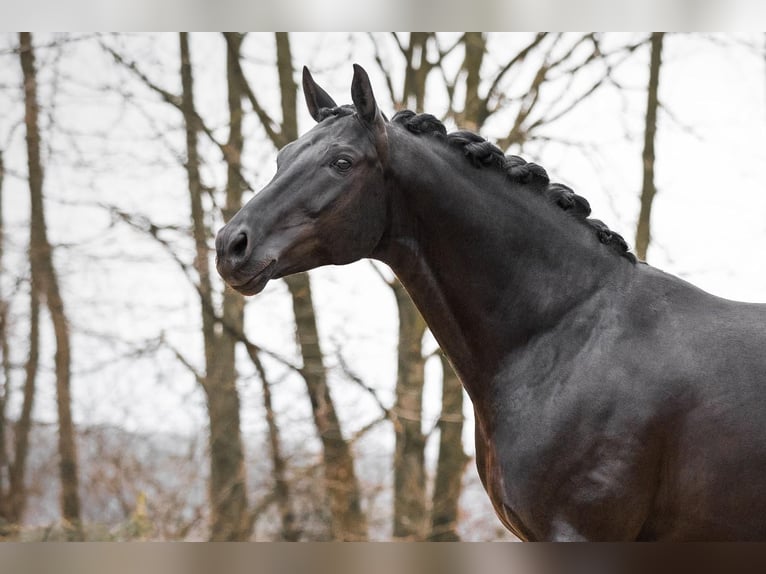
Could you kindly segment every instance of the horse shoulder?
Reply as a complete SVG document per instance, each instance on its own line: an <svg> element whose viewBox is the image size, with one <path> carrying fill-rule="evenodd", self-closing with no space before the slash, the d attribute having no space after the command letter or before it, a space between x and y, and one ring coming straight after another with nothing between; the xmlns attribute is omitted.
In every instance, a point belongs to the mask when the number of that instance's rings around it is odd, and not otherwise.
<svg viewBox="0 0 766 574"><path fill-rule="evenodd" d="M528 528L536 539L635 539L649 514L655 496L662 448L662 418L670 415L663 409L667 394L654 383L646 384L646 368L624 343L636 327L631 326L628 295L618 297L601 313L586 309L509 359L491 383L493 406L484 410L486 442L492 446L494 461L503 480L501 494L503 508ZM604 308L603 301L594 301L593 309ZM644 327L647 332L652 329L650 320Z"/></svg>

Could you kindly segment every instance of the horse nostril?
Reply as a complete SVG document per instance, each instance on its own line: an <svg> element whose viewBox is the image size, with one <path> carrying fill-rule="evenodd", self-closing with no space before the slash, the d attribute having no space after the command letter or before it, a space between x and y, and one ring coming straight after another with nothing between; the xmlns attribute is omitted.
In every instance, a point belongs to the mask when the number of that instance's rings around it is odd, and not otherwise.
<svg viewBox="0 0 766 574"><path fill-rule="evenodd" d="M230 245L229 253L230 257L239 258L244 256L246 252L248 244L248 239L247 234L243 231L238 234L234 239Z"/></svg>

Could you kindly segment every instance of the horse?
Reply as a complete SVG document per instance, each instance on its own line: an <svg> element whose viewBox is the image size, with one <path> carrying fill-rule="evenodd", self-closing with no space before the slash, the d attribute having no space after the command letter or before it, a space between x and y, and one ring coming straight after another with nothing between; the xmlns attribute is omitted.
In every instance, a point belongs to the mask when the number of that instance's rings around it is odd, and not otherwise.
<svg viewBox="0 0 766 574"><path fill-rule="evenodd" d="M303 86L308 109L317 125L278 152L276 176L216 234L216 268L230 286L244 295L258 294L270 280L325 265L342 265L367 257L388 264L406 288L460 378L475 410L476 467L499 520L523 541L766 540L766 305L734 302L713 295L636 259L621 236L590 216L589 202L565 185L551 183L544 168L504 152L480 136L466 131L449 132L435 116L402 111L388 119L379 109L366 70L355 64L351 92L353 105L338 105L303 68Z"/></svg>

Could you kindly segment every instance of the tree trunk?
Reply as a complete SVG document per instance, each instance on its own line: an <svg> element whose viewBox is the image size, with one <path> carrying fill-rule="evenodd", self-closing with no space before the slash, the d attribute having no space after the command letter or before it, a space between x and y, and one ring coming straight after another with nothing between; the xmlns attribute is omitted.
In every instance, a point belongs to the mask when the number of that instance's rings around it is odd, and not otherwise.
<svg viewBox="0 0 766 574"><path fill-rule="evenodd" d="M393 537L413 540L423 540L427 522L425 458L424 454L425 438L422 429L422 402L425 360L422 354L422 341L426 328L425 322L401 283L395 280L391 285L396 297L399 318L398 365L396 391L396 403L393 410L395 434L394 483L394 510Z"/></svg>
<svg viewBox="0 0 766 574"><path fill-rule="evenodd" d="M285 541L296 541L300 539L301 531L295 520L295 515L293 511L289 485L286 475L286 463L282 453L280 435L274 412L270 385L256 349L252 345L247 345L248 352L261 380L269 439L275 485L274 489L275 499L280 513L281 527L280 538ZM253 521L257 518L253 516Z"/></svg>
<svg viewBox="0 0 766 574"><path fill-rule="evenodd" d="M210 274L208 239L210 232L205 223L202 201L203 187L199 171L199 159L197 147L198 124L193 97L193 79L188 34L180 33L181 72L183 96L182 108L186 126L187 157L186 167L190 196L193 234L196 252L195 267L198 273L206 367L202 385L206 395L210 427L209 445L210 451L210 476L209 493L211 508L210 539L214 541L246 540L250 534L244 458L240 426L240 404L236 382L235 355L236 339L231 329L216 329ZM239 173L239 159L242 148L240 91L229 82L230 128L227 159L229 163L227 188L226 211L231 214L241 202L242 184ZM224 296L223 318L237 332L241 332L243 307L242 296L228 292Z"/></svg>
<svg viewBox="0 0 766 574"><path fill-rule="evenodd" d="M466 32L463 38L465 53L463 64L463 69L466 75L465 86L466 92L464 110L461 117L462 121L461 129L466 129L477 132L486 119L487 115L486 100L479 95L479 88L481 77L481 67L486 49L486 36L480 32Z"/></svg>
<svg viewBox="0 0 766 574"><path fill-rule="evenodd" d="M7 445L8 429L7 406L11 390L11 365L9 344L9 328L8 301L0 296L0 353L2 353L2 367L3 381L0 408L0 459L2 481L0 481L0 516L4 523L0 535L4 536L11 535L22 520L27 498L25 482L25 474L29 435L31 428L31 416L35 395L35 387L39 358L39 296L36 282L30 287L30 311L29 318L30 326L28 355L25 366L25 380L23 388L21 412L13 430L13 458L8 458ZM4 218L2 212L3 200L2 196L3 188L4 166L2 154L0 152L0 274L3 274L4 240ZM35 282L36 276L30 279Z"/></svg>
<svg viewBox="0 0 766 574"><path fill-rule="evenodd" d="M32 275L30 293L30 327L28 356L25 365L25 376L21 412L14 430L14 455L9 468L9 488L3 515L9 523L18 525L22 520L27 501L26 480L26 461L28 457L29 436L32 424L31 416L36 392L36 380L39 361L39 339L40 305L39 296L36 287L36 279Z"/></svg>
<svg viewBox="0 0 766 574"><path fill-rule="evenodd" d="M428 43L435 37L433 32L412 32L405 53L406 64L402 102L403 106L419 113L424 112L425 100L425 92L426 80L432 66L427 57Z"/></svg>
<svg viewBox="0 0 766 574"><path fill-rule="evenodd" d="M24 81L25 103L25 116L31 209L30 224L30 256L32 275L37 277L36 287L45 299L50 313L56 342L55 365L59 433L58 438L62 517L67 526L67 534L70 539L82 539L76 448L71 410L70 381L70 344L69 327L52 259L52 250L47 237L42 190L43 186L43 173L40 152L36 74L31 35L27 33L20 33L20 57Z"/></svg>
<svg viewBox="0 0 766 574"><path fill-rule="evenodd" d="M468 458L463 451L462 446L463 420L463 386L445 355L440 352L443 374L442 410L438 424L440 431L440 443L438 463L432 501L430 541L456 541L460 539L456 531L458 516L458 504L462 486L462 478Z"/></svg>
<svg viewBox="0 0 766 574"><path fill-rule="evenodd" d="M292 296L297 336L303 361L301 372L306 383L314 420L323 449L324 474L330 505L332 523L331 527L333 540L365 540L367 536L367 520L361 508L361 495L353 464L353 455L350 446L344 438L330 393L320 345L308 274L302 273L284 278Z"/></svg>
<svg viewBox="0 0 766 574"><path fill-rule="evenodd" d="M237 150L235 166L233 161L229 161L229 170L226 206L224 210L224 218L226 222L241 208L243 184L241 180L239 160L243 146L241 123L243 112L242 108L243 86L240 76L239 61L243 36L238 33L223 33L227 46L227 79L229 91L230 123L232 127L228 145ZM297 541L300 537L300 531L297 527L293 510L289 485L286 476L286 464L282 452L279 430L272 404L271 391L265 370L255 349L248 347L248 352L261 380L275 485L274 490L281 521L280 538L286 541ZM235 308L234 303L244 305L244 297L227 288L224 294L224 311ZM242 311L237 316L236 332L243 332ZM251 524L257 518L252 516Z"/></svg>
<svg viewBox="0 0 766 574"><path fill-rule="evenodd" d="M426 328L425 322L401 283L396 278L389 284L394 294L397 306L399 323L397 359L396 403L393 410L395 439L393 511L393 537L411 540L424 540L428 520L426 499L425 438L422 432L422 396L424 381L425 359L422 353L422 341ZM426 81L432 66L427 57L429 43L433 38L433 33L413 32L403 53L406 64L402 94L402 106L410 108L419 113L424 112Z"/></svg>
<svg viewBox="0 0 766 574"><path fill-rule="evenodd" d="M643 181L641 195L641 204L636 233L636 254L638 258L645 261L651 237L651 212L654 198L657 192L654 175L655 159L655 139L657 124L657 111L659 106L658 93L662 46L665 33L652 33L651 38L650 72L647 95L647 105L644 144L642 156L643 164Z"/></svg>
<svg viewBox="0 0 766 574"><path fill-rule="evenodd" d="M315 424L323 447L324 472L332 519L332 535L335 540L363 540L367 538L367 520L361 508L361 494L354 468L353 454L350 446L344 438L330 393L319 338L308 273L301 273L284 278L292 297L297 336L303 361L302 374L307 386ZM282 135L288 142L297 138L296 86L294 76L288 33L276 33L277 65L280 80L283 120Z"/></svg>
<svg viewBox="0 0 766 574"><path fill-rule="evenodd" d="M6 407L8 398L10 394L10 368L8 337L8 305L2 291L2 284L0 284L0 373L2 380L0 388L0 517L7 521L7 512L6 507L9 482L9 469L7 447L6 443L7 429ZM3 189L5 169L2 150L0 150L0 277L4 277L4 236Z"/></svg>

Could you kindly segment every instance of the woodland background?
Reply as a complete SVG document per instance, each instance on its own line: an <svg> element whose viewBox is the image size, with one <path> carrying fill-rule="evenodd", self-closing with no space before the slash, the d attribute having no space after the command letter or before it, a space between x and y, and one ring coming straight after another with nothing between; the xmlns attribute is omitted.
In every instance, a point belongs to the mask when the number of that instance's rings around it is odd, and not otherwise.
<svg viewBox="0 0 766 574"><path fill-rule="evenodd" d="M311 126L297 81L303 64L339 103L347 103L352 61L369 70L381 108L389 115L401 108L432 112L451 126L476 130L508 151L535 161L590 200L596 215L629 240L638 256L726 297L766 301L766 268L758 254L766 244L764 38L758 35L450 33L355 34L7 34L0 36L0 536L13 540L510 540L493 514L473 465L471 407L455 376L402 287L386 267L366 260L343 268L324 268L275 282L248 301L224 286L214 269L214 234L273 174L276 151Z"/></svg>

